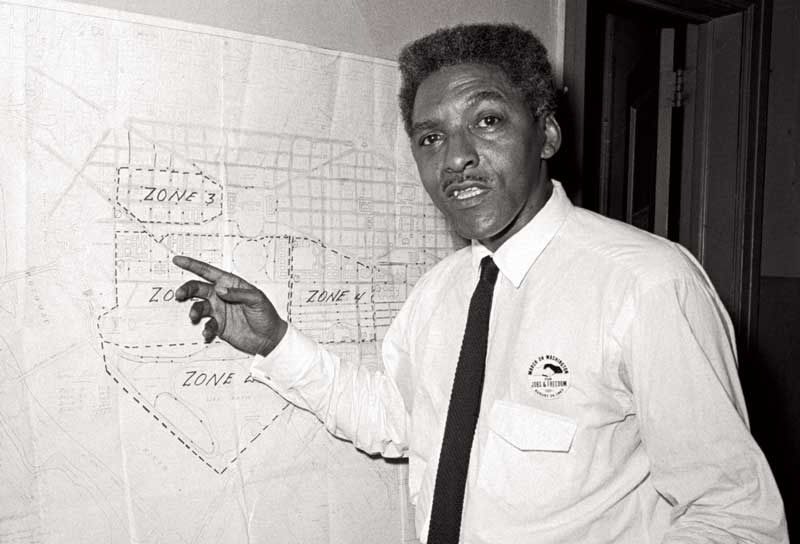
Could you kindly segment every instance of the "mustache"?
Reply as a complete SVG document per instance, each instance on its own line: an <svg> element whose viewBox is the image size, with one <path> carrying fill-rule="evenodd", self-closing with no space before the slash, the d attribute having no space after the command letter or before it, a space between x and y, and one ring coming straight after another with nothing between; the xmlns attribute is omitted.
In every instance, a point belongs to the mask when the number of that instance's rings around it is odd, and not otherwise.
<svg viewBox="0 0 800 544"><path fill-rule="evenodd" d="M486 176L477 174L452 174L443 176L441 186L444 191L450 186L454 184L460 184L470 182L484 183L485 184L490 182L490 178Z"/></svg>

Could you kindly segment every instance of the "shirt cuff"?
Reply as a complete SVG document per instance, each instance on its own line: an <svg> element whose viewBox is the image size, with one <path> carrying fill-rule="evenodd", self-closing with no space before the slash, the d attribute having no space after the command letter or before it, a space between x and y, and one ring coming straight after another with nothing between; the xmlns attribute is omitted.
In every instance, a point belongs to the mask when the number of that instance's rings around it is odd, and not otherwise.
<svg viewBox="0 0 800 544"><path fill-rule="evenodd" d="M305 374L316 358L319 348L317 343L303 334L289 322L285 335L274 349L266 356L254 355L250 369L250 374L257 380L277 389L288 390Z"/></svg>

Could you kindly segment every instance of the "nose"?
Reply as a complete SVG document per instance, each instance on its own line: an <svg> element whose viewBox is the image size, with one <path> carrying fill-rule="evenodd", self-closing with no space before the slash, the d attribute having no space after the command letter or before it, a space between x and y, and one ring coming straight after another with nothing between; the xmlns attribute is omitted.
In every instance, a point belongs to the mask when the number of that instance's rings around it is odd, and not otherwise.
<svg viewBox="0 0 800 544"><path fill-rule="evenodd" d="M479 161L479 156L472 140L469 134L463 131L459 131L450 135L447 141L447 147L445 159L445 170L450 173L458 173L466 171L469 168L473 168L477 166Z"/></svg>

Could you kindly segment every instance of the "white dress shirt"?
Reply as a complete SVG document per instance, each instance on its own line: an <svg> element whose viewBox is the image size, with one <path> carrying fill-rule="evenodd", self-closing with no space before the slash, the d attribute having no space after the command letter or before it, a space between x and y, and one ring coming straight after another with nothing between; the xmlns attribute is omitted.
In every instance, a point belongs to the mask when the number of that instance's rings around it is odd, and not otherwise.
<svg viewBox="0 0 800 544"><path fill-rule="evenodd" d="M533 220L492 255L500 271L494 294L481 413L472 450L462 525L463 543L611 544L788 543L782 501L767 462L751 436L737 371L733 326L704 272L685 248L572 205L559 183L554 182L553 195ZM441 442L470 297L478 278L479 262L490 251L476 242L441 261L417 283L386 335L382 348L384 372L345 363L290 326L285 338L267 358L256 357L251 372L295 404L315 412L331 433L348 439L365 452L409 458L409 485L420 539L425 543Z"/></svg>

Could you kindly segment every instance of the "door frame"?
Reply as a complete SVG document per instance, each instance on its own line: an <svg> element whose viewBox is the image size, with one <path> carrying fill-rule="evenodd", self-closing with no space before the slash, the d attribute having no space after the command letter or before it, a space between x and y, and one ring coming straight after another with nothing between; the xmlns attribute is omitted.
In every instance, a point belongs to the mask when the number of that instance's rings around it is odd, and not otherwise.
<svg viewBox="0 0 800 544"><path fill-rule="evenodd" d="M756 347L758 327L758 310L766 139L772 0L698 0L691 2L676 0L619 0L616 4L633 9L649 8L672 18L678 17L698 26L698 44L709 43L714 19L737 13L742 15L742 42L740 64L736 174L734 179L732 221L730 259L733 263L732 279L721 287L735 327L740 356L743 362L751 359ZM558 163L559 174L571 189L577 202L582 203L582 181L585 175L587 139L592 134L586 130L587 70L587 28L588 0L565 0L565 40L563 76L566 115L562 117L566 135L562 161ZM705 222L711 203L705 190L708 185L710 173L706 162L709 145L716 134L707 121L712 104L710 94L698 92L695 111L687 117L692 125L694 151L690 174L692 185L700 185L701 190L691 189L696 198L691 203L696 212L691 214L689 248L705 267L706 230ZM710 74L712 47L698 47L698 79Z"/></svg>

